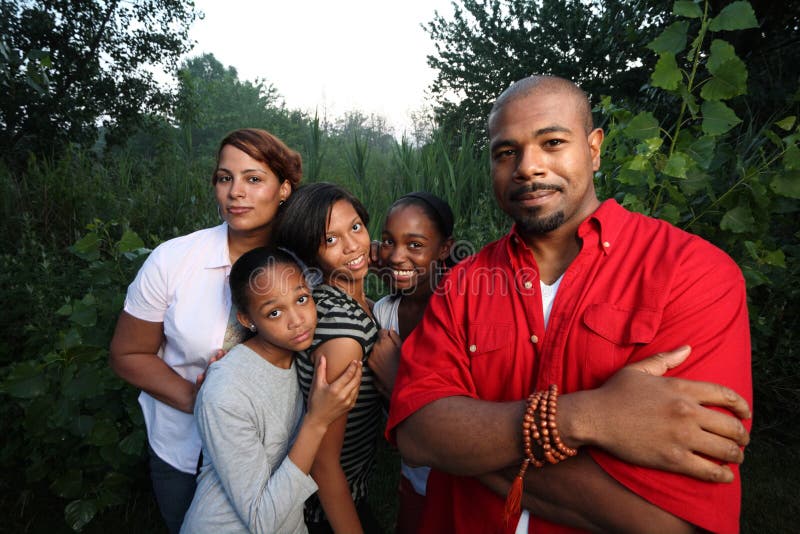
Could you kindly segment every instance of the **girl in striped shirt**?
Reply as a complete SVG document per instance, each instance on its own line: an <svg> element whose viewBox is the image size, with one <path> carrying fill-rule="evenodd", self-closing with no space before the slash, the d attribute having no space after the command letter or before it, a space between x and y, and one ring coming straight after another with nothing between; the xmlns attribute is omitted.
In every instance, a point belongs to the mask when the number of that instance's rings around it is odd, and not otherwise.
<svg viewBox="0 0 800 534"><path fill-rule="evenodd" d="M378 338L378 328L371 311L372 303L366 297L364 283L368 270L371 242L367 231L368 215L361 202L339 186L327 183L316 183L300 189L287 202L277 224L275 239L277 245L291 249L308 268L317 271L322 283L312 291L319 317L312 346L298 354L297 367L301 389L306 395L311 385L316 358L323 353L327 358L327 380L335 380L355 358L366 364ZM367 480L374 464L377 440L382 426L381 396L377 389L374 373L364 364L357 402L351 411L330 425L312 467L311 474L319 487L318 493L306 502L305 517L310 533L342 533L381 532L367 504Z"/></svg>

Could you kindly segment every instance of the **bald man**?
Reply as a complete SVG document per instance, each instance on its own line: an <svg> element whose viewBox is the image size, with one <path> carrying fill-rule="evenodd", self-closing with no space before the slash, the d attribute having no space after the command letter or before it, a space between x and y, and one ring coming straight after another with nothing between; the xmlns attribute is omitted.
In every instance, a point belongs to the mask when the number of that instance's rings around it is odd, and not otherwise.
<svg viewBox="0 0 800 534"><path fill-rule="evenodd" d="M432 299L422 322L404 344L387 429L408 462L432 466L422 532L565 532L586 530L624 532L690 532L698 528L716 532L738 532L740 497L739 464L749 437L751 390L749 327L743 278L734 261L709 243L661 221L627 211L613 200L599 201L592 177L599 167L604 131L593 126L588 98L577 86L562 78L534 76L515 83L498 98L488 118L493 189L499 205L515 222L509 233L451 270ZM558 463L527 470L521 511L504 518L505 494L523 459L523 419L528 395L553 385L562 393L553 409L562 442L579 453ZM544 450L537 444L532 452L541 460Z"/></svg>

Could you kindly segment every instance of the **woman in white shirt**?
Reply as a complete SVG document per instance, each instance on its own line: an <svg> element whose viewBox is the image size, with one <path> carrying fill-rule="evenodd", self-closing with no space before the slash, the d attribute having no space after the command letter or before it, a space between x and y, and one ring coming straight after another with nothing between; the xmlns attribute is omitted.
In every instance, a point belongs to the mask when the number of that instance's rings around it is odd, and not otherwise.
<svg viewBox="0 0 800 534"><path fill-rule="evenodd" d="M164 242L152 252L129 287L123 311L119 317L110 350L110 366L120 377L142 390L139 399L147 429L151 476L157 501L170 533L178 532L195 490L195 478L202 443L192 413L197 390L197 377L204 372L213 357L243 340L247 332L236 321L236 311L231 302L228 278L232 264L245 252L270 243L274 219L280 206L292 193L302 178L301 156L264 130L242 129L230 133L221 143L212 182L223 224Z"/></svg>

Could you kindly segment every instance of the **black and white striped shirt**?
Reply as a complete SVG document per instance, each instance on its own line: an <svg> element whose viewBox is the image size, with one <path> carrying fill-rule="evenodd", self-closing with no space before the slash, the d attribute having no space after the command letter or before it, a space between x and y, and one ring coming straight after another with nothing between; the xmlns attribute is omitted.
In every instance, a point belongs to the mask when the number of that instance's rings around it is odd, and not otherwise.
<svg viewBox="0 0 800 534"><path fill-rule="evenodd" d="M354 299L337 288L323 284L312 290L317 309L318 321L312 345L308 350L298 353L296 361L301 391L307 400L315 369L310 356L321 344L332 339L344 337L354 338L363 348L362 361L366 364L379 332L375 323ZM367 497L367 481L374 464L377 440L382 424L381 396L375 386L375 377L368 366L364 365L357 401L348 415L340 459L355 504ZM305 517L307 522L318 522L326 519L317 494L306 500Z"/></svg>

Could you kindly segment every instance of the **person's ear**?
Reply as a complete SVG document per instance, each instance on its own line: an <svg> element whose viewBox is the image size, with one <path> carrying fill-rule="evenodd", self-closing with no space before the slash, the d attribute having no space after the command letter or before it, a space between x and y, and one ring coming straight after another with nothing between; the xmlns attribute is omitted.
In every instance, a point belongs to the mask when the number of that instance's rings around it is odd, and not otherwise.
<svg viewBox="0 0 800 534"><path fill-rule="evenodd" d="M601 128L597 128L590 132L587 139L592 159L592 168L594 172L600 169L600 159L601 149L604 138L604 132Z"/></svg>
<svg viewBox="0 0 800 534"><path fill-rule="evenodd" d="M253 322L247 314L237 310L236 316L239 323L246 329L252 332L256 332L255 326Z"/></svg>
<svg viewBox="0 0 800 534"><path fill-rule="evenodd" d="M291 184L289 180L284 180L281 184L279 189L279 193L280 203L283 203L291 196L292 192Z"/></svg>

